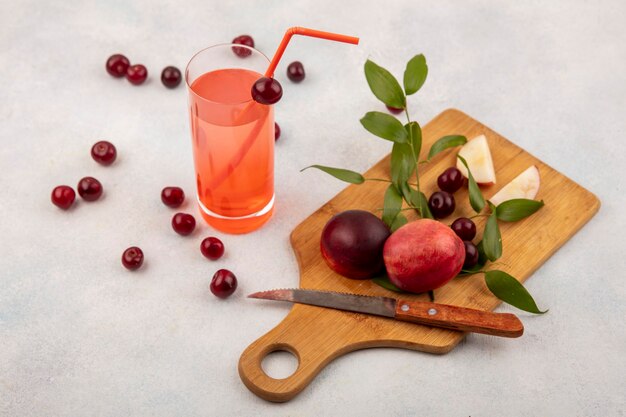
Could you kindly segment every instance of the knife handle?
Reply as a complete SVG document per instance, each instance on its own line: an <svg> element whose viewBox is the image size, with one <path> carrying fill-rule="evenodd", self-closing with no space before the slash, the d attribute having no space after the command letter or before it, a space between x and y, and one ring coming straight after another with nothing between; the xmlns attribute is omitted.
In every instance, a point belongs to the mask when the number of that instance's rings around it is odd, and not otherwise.
<svg viewBox="0 0 626 417"><path fill-rule="evenodd" d="M398 320L468 332L472 332L505 337L518 337L522 335L524 330L522 322L514 314L506 313L496 313L449 305L424 302L407 301L398 299L396 304L395 317Z"/></svg>

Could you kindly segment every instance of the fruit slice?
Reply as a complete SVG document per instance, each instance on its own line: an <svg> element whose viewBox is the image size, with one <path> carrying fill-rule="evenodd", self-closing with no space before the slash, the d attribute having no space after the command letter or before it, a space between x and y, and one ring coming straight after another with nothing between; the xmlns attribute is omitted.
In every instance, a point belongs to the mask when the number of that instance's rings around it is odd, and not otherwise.
<svg viewBox="0 0 626 417"><path fill-rule="evenodd" d="M494 196L489 199L496 206L507 200L523 198L526 199L534 199L540 187L540 176L538 168L534 165L532 165L520 174L496 193Z"/></svg>
<svg viewBox="0 0 626 417"><path fill-rule="evenodd" d="M496 183L496 177L490 150L485 135L480 135L469 141L460 149L458 154L466 160L474 178L478 184L487 185ZM457 160L457 167L465 177L469 177L467 170L460 160Z"/></svg>

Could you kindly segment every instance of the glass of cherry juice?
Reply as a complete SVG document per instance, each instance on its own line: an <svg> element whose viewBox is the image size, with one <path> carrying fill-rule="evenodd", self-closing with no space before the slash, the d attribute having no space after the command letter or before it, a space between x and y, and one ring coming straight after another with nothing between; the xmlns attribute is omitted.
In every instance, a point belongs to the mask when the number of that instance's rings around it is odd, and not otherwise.
<svg viewBox="0 0 626 417"><path fill-rule="evenodd" d="M197 199L202 215L208 224L221 231L229 233L246 233L257 229L271 218L274 207L274 110L272 105L265 105L255 102L251 95L251 88L255 81L262 77L269 64L268 58L257 50L244 45L222 44L204 49L192 57L185 71L185 76L188 89L192 143L197 185Z"/></svg>

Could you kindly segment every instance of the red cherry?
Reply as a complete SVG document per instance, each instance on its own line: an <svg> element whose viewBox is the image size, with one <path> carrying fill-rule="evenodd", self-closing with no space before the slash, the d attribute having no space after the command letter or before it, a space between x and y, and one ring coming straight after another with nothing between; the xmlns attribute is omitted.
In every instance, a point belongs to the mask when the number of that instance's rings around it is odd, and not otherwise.
<svg viewBox="0 0 626 417"><path fill-rule="evenodd" d="M138 247L133 246L128 248L123 252L121 260L124 267L130 270L134 270L138 269L142 266L144 258L143 251Z"/></svg>
<svg viewBox="0 0 626 417"><path fill-rule="evenodd" d="M181 73L179 69L173 66L168 66L163 69L161 76L161 80L164 85L168 88L173 88L177 87L180 83L182 79Z"/></svg>
<svg viewBox="0 0 626 417"><path fill-rule="evenodd" d="M438 177L437 182L438 185L441 190L453 193L462 187L464 183L464 177L460 170L455 167L451 167L447 169Z"/></svg>
<svg viewBox="0 0 626 417"><path fill-rule="evenodd" d="M470 219L464 217L460 217L455 220L450 226L457 236L459 236L462 240L466 241L470 241L475 238L476 232L476 226L474 222Z"/></svg>
<svg viewBox="0 0 626 417"><path fill-rule="evenodd" d="M214 275L211 281L210 288L211 292L216 296L220 298L226 298L230 296L236 290L237 286L237 279L235 275L230 271L225 269L219 269Z"/></svg>
<svg viewBox="0 0 626 417"><path fill-rule="evenodd" d="M79 182L77 188L78 194L85 200L90 202L98 199L102 194L103 188L100 182L96 179L92 177L83 177Z"/></svg>
<svg viewBox="0 0 626 417"><path fill-rule="evenodd" d="M275 141L276 141L280 138L281 132L280 126L275 122L274 125L275 123Z"/></svg>
<svg viewBox="0 0 626 417"><path fill-rule="evenodd" d="M221 240L215 237L207 237L202 241L200 246L201 252L205 257L211 260L216 260L220 258L224 253L224 246Z"/></svg>
<svg viewBox="0 0 626 417"><path fill-rule="evenodd" d="M116 150L115 146L111 143L107 141L99 141L92 146L91 151L91 155L94 160L99 163L106 166L111 165L115 161L116 157Z"/></svg>
<svg viewBox="0 0 626 417"><path fill-rule="evenodd" d="M282 96L282 87L278 81L273 78L263 77L255 82L252 87L251 93L254 100L261 104L268 105L274 104L280 100Z"/></svg>
<svg viewBox="0 0 626 417"><path fill-rule="evenodd" d="M305 77L305 71L302 63L298 61L294 61L288 65L287 70L287 75L290 80L297 83L301 82Z"/></svg>
<svg viewBox="0 0 626 417"><path fill-rule="evenodd" d="M254 41L252 37L248 35L241 35L233 39L232 44L239 44L247 46L253 48L254 46ZM243 58L249 56L252 52L248 48L236 47L232 47L233 52L238 56Z"/></svg>
<svg viewBox="0 0 626 417"><path fill-rule="evenodd" d="M51 194L51 199L52 203L63 210L67 210L73 203L75 199L75 191L70 187L66 185L61 185L54 188Z"/></svg>
<svg viewBox="0 0 626 417"><path fill-rule="evenodd" d="M437 191L431 195L428 201L428 205L433 215L437 219L444 218L448 216L454 211L455 207L455 200L452 194L445 191Z"/></svg>
<svg viewBox="0 0 626 417"><path fill-rule="evenodd" d="M161 199L164 204L169 207L176 208L182 205L184 201L185 197L184 191L180 187L176 187L172 186L173 187L166 187L162 189L161 195Z"/></svg>
<svg viewBox="0 0 626 417"><path fill-rule="evenodd" d="M386 107L391 113L395 114L399 114L405 111L403 110L405 109L399 108L392 107L387 105Z"/></svg>
<svg viewBox="0 0 626 417"><path fill-rule="evenodd" d="M183 213L176 213L173 217L171 223L172 227L176 233L185 236L191 234L195 228L196 223L194 218L191 214Z"/></svg>
<svg viewBox="0 0 626 417"><path fill-rule="evenodd" d="M125 56L121 54L114 54L107 59L106 65L106 69L109 74L115 77L119 78L124 76L130 64L129 60Z"/></svg>
<svg viewBox="0 0 626 417"><path fill-rule="evenodd" d="M465 249L465 260L462 268L470 268L474 266L478 263L479 257L479 253L477 247L470 241L463 241Z"/></svg>
<svg viewBox="0 0 626 417"><path fill-rule="evenodd" d="M145 66L141 64L134 64L136 65L129 66L126 72L126 79L130 82L135 85L139 85L143 83L147 78L148 74L147 70Z"/></svg>

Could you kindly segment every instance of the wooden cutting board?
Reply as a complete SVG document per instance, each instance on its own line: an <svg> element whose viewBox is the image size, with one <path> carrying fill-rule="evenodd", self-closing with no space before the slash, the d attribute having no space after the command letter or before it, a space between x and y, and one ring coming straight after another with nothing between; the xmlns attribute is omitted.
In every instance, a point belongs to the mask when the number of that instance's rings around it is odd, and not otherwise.
<svg viewBox="0 0 626 417"><path fill-rule="evenodd" d="M355 350L376 347L398 347L440 354L448 352L460 342L465 333L394 321L390 319L311 306L295 304L282 322L250 345L242 354L239 363L239 374L245 385L259 397L276 402L288 401L299 393L334 358ZM487 199L529 166L537 164L541 177L541 185L537 198L544 200L545 206L532 216L516 223L500 222L503 244L503 255L496 266L523 282L596 213L601 204L593 194L484 125L457 110L449 109L440 114L423 128L423 155L433 142L443 135L461 134L470 139L480 134L486 135L492 153L498 184L481 188ZM320 254L320 236L325 223L335 214L348 209L364 209L379 215L387 183L371 181L360 185L350 185L297 226L291 235L291 242L300 267L300 287L381 296L398 296L367 280L351 280L334 273L326 264ZM501 302L487 290L482 274L455 279L435 292L436 302L492 311ZM299 364L294 374L284 379L273 379L263 372L260 361L273 351L289 351L297 357ZM420 183L427 197L436 190L436 177L447 167L454 166L457 149L440 153L431 162L420 167ZM473 214L468 202L467 188L454 193L458 208L444 223L449 224L456 218ZM365 173L368 178L389 178L389 155ZM539 308L549 307L549 294L534 293ZM337 181L320 172L310 172L305 175L320 177L314 180ZM485 218L478 218L476 242L480 240ZM406 295L407 299L427 301L427 295Z"/></svg>

